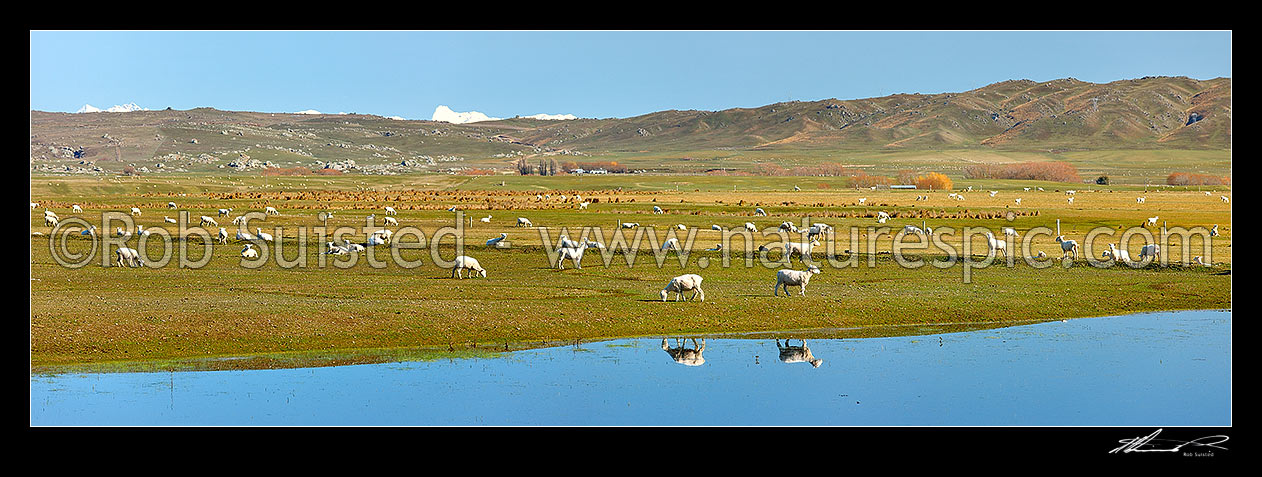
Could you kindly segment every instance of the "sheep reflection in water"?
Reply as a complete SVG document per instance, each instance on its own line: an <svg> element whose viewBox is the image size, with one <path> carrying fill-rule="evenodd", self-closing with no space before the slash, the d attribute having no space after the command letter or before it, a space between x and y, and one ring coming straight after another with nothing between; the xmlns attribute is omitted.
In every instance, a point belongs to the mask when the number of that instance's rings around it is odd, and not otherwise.
<svg viewBox="0 0 1262 477"><path fill-rule="evenodd" d="M787 338L782 346L777 338L776 343L779 350L779 360L785 363L791 363L806 362L817 368L823 364L823 359L815 358L802 339L802 346L791 346Z"/></svg>
<svg viewBox="0 0 1262 477"><path fill-rule="evenodd" d="M705 342L704 337L698 346L697 338L692 338L693 348L686 348L682 339L677 338L675 347L670 347L666 338L662 338L661 348L668 353L675 362L689 366L699 366L704 364L705 360L702 355L705 348Z"/></svg>

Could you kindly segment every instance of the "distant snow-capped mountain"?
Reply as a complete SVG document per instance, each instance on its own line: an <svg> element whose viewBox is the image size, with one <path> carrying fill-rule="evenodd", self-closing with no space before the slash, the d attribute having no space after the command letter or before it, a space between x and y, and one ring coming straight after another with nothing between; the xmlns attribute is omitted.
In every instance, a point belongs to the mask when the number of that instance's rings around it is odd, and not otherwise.
<svg viewBox="0 0 1262 477"><path fill-rule="evenodd" d="M444 105L439 105L433 113L431 120L436 121L442 121L457 124L501 120L501 118L490 117L478 111L462 112L457 112ZM577 119L576 115L568 114L537 114L528 116L520 116L526 118L545 120L560 120Z"/></svg>
<svg viewBox="0 0 1262 477"><path fill-rule="evenodd" d="M95 107L87 103L76 112L77 113L108 112L120 112L143 111L148 111L148 109L140 106L133 102L121 105L116 105L103 110Z"/></svg>

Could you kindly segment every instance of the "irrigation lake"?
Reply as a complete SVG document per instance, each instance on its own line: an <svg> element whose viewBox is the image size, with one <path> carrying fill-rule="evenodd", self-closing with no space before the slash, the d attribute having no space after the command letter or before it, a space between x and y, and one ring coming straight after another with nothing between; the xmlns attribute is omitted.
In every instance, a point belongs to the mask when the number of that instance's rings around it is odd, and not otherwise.
<svg viewBox="0 0 1262 477"><path fill-rule="evenodd" d="M886 338L806 339L811 361L782 362L783 339L705 335L702 353L679 353L677 348L695 349L692 337L667 337L665 351L662 337L614 340L502 353L498 356L291 369L154 372L41 372L30 375L30 425L35 426L1231 426L1231 310L1197 310L1079 319L976 331ZM787 344L800 348L802 341L794 338Z"/></svg>

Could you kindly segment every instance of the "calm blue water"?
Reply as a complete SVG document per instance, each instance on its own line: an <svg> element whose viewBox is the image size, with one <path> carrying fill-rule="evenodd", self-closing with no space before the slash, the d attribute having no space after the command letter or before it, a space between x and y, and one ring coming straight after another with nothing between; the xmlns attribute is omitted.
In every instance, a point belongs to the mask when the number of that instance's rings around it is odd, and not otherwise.
<svg viewBox="0 0 1262 477"><path fill-rule="evenodd" d="M806 345L822 365L781 362L775 339L707 338L701 366L683 366L662 349L662 337L613 341L507 353L501 357L282 370L31 375L31 425L282 425L287 426L516 425L923 426L1231 426L1231 312L1185 311L1071 320L992 330L909 337L806 340Z"/></svg>

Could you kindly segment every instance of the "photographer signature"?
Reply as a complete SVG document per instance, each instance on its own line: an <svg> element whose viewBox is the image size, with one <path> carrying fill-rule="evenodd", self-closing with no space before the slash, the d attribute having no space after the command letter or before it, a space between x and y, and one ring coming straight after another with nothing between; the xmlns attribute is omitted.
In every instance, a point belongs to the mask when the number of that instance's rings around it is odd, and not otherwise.
<svg viewBox="0 0 1262 477"><path fill-rule="evenodd" d="M1208 447L1225 450L1227 449L1218 445L1228 440L1228 436L1218 435L1203 437L1187 441L1182 441L1166 439L1155 439L1163 430L1159 429L1144 437L1132 438L1119 440L1123 445L1113 449L1108 453L1153 452L1179 452L1186 446ZM1140 447L1154 445L1158 442L1178 445L1168 448L1151 448L1145 449Z"/></svg>

